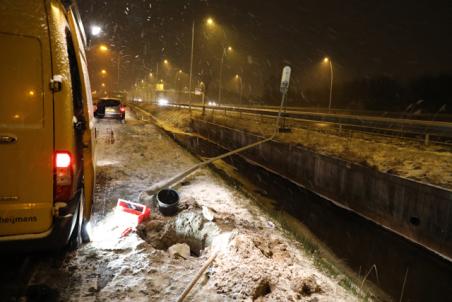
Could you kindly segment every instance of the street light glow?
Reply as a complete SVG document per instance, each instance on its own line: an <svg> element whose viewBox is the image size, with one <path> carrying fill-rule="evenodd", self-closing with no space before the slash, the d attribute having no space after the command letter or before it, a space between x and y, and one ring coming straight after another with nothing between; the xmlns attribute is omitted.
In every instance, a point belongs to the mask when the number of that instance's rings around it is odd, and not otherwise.
<svg viewBox="0 0 452 302"><path fill-rule="evenodd" d="M327 57L325 57L323 61L325 62L323 63L328 63L329 62L329 58Z"/></svg>
<svg viewBox="0 0 452 302"><path fill-rule="evenodd" d="M101 84L102 87L106 87L106 84L104 83Z"/></svg>
<svg viewBox="0 0 452 302"><path fill-rule="evenodd" d="M227 50L230 51L232 51L234 49L230 46L228 46Z"/></svg>
<svg viewBox="0 0 452 302"><path fill-rule="evenodd" d="M237 73L235 76L236 80L237 79L240 77Z"/></svg>
<svg viewBox="0 0 452 302"><path fill-rule="evenodd" d="M148 74L150 75L148 76L153 77L153 73L152 72Z"/></svg>
<svg viewBox="0 0 452 302"><path fill-rule="evenodd" d="M99 36L101 34L102 30L100 26L96 25L92 25L91 28L91 34L94 36Z"/></svg>
<svg viewBox="0 0 452 302"><path fill-rule="evenodd" d="M162 62L164 62L164 64L168 64L170 62L166 59Z"/></svg>
<svg viewBox="0 0 452 302"><path fill-rule="evenodd" d="M211 26L214 25L214 20L210 17L209 17L206 22L207 24L207 25Z"/></svg>
<svg viewBox="0 0 452 302"><path fill-rule="evenodd" d="M106 75L107 73L108 72L104 69L102 69L101 72L102 75Z"/></svg>
<svg viewBox="0 0 452 302"><path fill-rule="evenodd" d="M105 45L103 44L99 46L99 50L102 52L106 52L110 49Z"/></svg>

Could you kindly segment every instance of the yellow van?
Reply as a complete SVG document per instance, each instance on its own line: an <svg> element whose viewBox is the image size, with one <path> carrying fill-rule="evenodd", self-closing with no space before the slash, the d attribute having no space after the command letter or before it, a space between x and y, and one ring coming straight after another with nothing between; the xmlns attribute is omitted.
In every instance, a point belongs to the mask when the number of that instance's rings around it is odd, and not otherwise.
<svg viewBox="0 0 452 302"><path fill-rule="evenodd" d="M94 134L92 101L85 52L86 37L77 10L70 4L65 5L55 0L16 0L0 2L0 251L17 250L55 249L68 245L78 247L83 239L88 240L84 227L90 218L95 178L94 164Z"/></svg>

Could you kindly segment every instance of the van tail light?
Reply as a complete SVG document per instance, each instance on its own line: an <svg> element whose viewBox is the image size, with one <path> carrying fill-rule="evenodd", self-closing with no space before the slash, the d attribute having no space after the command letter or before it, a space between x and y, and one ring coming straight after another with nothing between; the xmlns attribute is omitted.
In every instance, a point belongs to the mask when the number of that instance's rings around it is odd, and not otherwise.
<svg viewBox="0 0 452 302"><path fill-rule="evenodd" d="M70 152L66 151L56 151L54 159L55 182L54 189L55 187L54 193L55 201L66 201L71 198L72 194L73 180L73 158Z"/></svg>
<svg viewBox="0 0 452 302"><path fill-rule="evenodd" d="M120 112L125 112L125 107L120 107Z"/></svg>

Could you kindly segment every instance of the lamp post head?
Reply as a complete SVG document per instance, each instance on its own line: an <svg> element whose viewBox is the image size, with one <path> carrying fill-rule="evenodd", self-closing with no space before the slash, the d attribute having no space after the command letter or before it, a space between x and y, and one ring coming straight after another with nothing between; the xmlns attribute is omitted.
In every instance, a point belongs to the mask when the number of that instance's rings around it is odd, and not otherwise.
<svg viewBox="0 0 452 302"><path fill-rule="evenodd" d="M91 28L91 34L94 36L99 36L101 34L102 30L102 28L100 26L96 25L92 25Z"/></svg>
<svg viewBox="0 0 452 302"><path fill-rule="evenodd" d="M164 64L168 64L169 62L166 58L163 62Z"/></svg>
<svg viewBox="0 0 452 302"><path fill-rule="evenodd" d="M228 45L227 50L231 52L233 49L230 45L229 47Z"/></svg>
<svg viewBox="0 0 452 302"><path fill-rule="evenodd" d="M327 57L325 57L323 60L324 63L327 63L331 60Z"/></svg>
<svg viewBox="0 0 452 302"><path fill-rule="evenodd" d="M109 48L105 45L103 44L99 46L99 49L100 51L105 53L105 52L109 51Z"/></svg>
<svg viewBox="0 0 452 302"><path fill-rule="evenodd" d="M209 17L208 19L207 17L206 24L209 26L213 26L215 22L214 22L213 18Z"/></svg>

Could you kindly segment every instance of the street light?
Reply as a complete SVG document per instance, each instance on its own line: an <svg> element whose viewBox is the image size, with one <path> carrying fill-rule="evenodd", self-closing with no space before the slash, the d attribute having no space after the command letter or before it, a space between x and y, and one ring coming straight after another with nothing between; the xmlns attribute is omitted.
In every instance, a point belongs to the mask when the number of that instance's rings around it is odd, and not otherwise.
<svg viewBox="0 0 452 302"><path fill-rule="evenodd" d="M208 19L207 17L206 24L209 26L213 26L214 25L214 21L213 18L209 17Z"/></svg>
<svg viewBox="0 0 452 302"><path fill-rule="evenodd" d="M193 67L194 47L195 26L195 21L193 18L192 27L192 33L191 46L190 61L189 80L189 108L191 114L191 110L192 90L192 83ZM213 26L214 22L213 18L210 17L206 19L206 24L209 26Z"/></svg>
<svg viewBox="0 0 452 302"><path fill-rule="evenodd" d="M163 62L165 65L169 64L169 62L166 58Z"/></svg>
<svg viewBox="0 0 452 302"><path fill-rule="evenodd" d="M333 67L332 60L327 57L325 57L323 61L323 62L328 64L329 62L330 72L330 88L329 101L328 112L330 112L331 111L332 99L333 80Z"/></svg>
<svg viewBox="0 0 452 302"><path fill-rule="evenodd" d="M102 44L99 46L99 50L104 53L108 52L109 50L109 49L106 45Z"/></svg>
<svg viewBox="0 0 452 302"><path fill-rule="evenodd" d="M230 52L232 51L232 47L230 46L226 47L223 47L222 50L222 54L220 64L220 73L219 86L218 103L221 104L222 88L222 77L223 69L224 59L227 54L228 50Z"/></svg>
<svg viewBox="0 0 452 302"><path fill-rule="evenodd" d="M91 28L91 32L92 36L99 36L101 34L102 30L102 28L100 26L96 25L92 25Z"/></svg>
<svg viewBox="0 0 452 302"><path fill-rule="evenodd" d="M108 72L104 69L102 69L101 72L102 75L106 75L107 73Z"/></svg>
<svg viewBox="0 0 452 302"><path fill-rule="evenodd" d="M239 81L240 86L239 87L239 101L240 107L242 106L242 102L243 88L243 82L242 77L238 74L236 74L235 77L235 79Z"/></svg>

